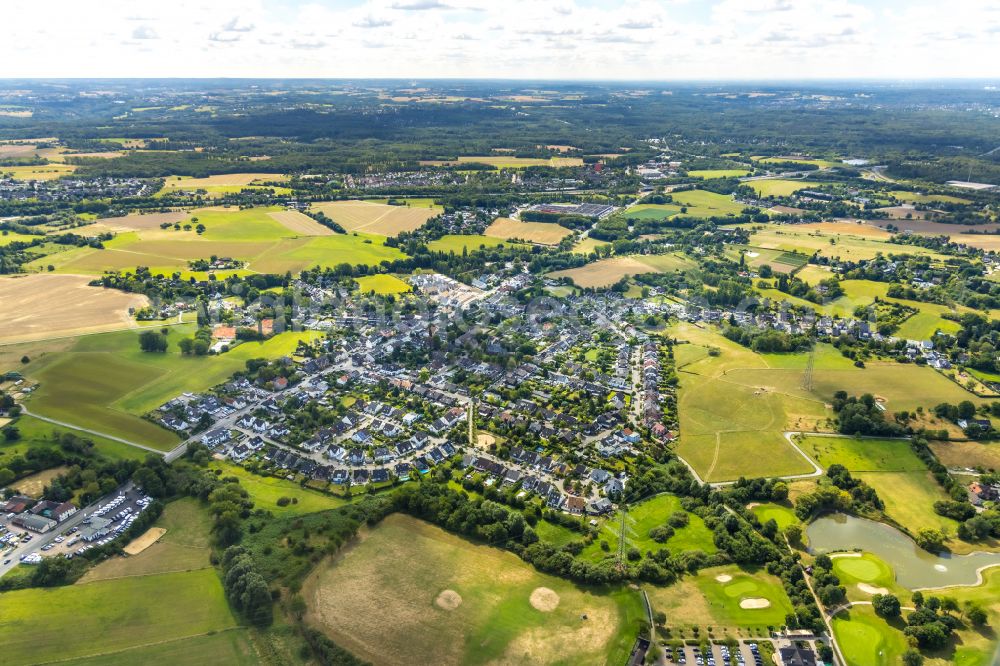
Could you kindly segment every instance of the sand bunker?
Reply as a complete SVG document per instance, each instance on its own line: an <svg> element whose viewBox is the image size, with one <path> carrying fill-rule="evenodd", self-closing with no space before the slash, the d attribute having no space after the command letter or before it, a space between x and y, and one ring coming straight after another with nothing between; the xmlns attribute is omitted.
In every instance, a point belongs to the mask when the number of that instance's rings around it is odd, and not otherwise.
<svg viewBox="0 0 1000 666"><path fill-rule="evenodd" d="M554 591L548 588L540 587L534 590L530 597L530 603L536 609L543 612L552 612L558 607L560 600L559 595Z"/></svg>
<svg viewBox="0 0 1000 666"><path fill-rule="evenodd" d="M462 603L462 598L458 593L452 590L446 589L439 594L435 600L435 604L440 608L447 611L452 611L458 608Z"/></svg>
<svg viewBox="0 0 1000 666"><path fill-rule="evenodd" d="M856 587L862 592L869 594L880 594L884 595L889 593L888 589L883 587L879 587L873 586L867 583L859 582Z"/></svg>
<svg viewBox="0 0 1000 666"><path fill-rule="evenodd" d="M770 607L770 601L764 598L746 598L741 600L739 604L741 609L764 609Z"/></svg>
<svg viewBox="0 0 1000 666"><path fill-rule="evenodd" d="M152 545L157 541L166 533L166 529L158 527L153 527L132 541L122 549L127 555L136 555Z"/></svg>
<svg viewBox="0 0 1000 666"><path fill-rule="evenodd" d="M725 583L732 581L732 576L727 574L720 574L715 577L716 582Z"/></svg>

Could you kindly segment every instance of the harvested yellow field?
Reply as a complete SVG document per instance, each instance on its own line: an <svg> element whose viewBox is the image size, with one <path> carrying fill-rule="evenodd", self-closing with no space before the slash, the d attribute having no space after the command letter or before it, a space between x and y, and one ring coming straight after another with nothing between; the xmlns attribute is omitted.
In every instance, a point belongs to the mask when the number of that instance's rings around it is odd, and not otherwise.
<svg viewBox="0 0 1000 666"><path fill-rule="evenodd" d="M557 224L534 222L525 222L508 218L498 218L485 230L484 235L507 240L521 240L546 245L556 245L564 238L573 234L571 230Z"/></svg>
<svg viewBox="0 0 1000 666"><path fill-rule="evenodd" d="M892 234L886 230L874 224L864 223L858 223L851 220L836 220L836 221L813 223L800 224L795 226L795 230L800 230L826 232L837 234L847 234L868 237L883 240L888 239Z"/></svg>
<svg viewBox="0 0 1000 666"><path fill-rule="evenodd" d="M526 158L501 155L491 156L463 156L453 160L423 160L419 163L424 166L460 166L464 164L486 164L497 169L506 168L522 168L532 166L567 167L583 166L583 158L573 157Z"/></svg>
<svg viewBox="0 0 1000 666"><path fill-rule="evenodd" d="M604 259L576 268L549 273L548 277L556 278L569 277L576 286L584 288L600 288L612 286L624 278L646 273L656 273L674 270L683 270L691 265L690 261L676 255L651 255L647 256L626 256Z"/></svg>
<svg viewBox="0 0 1000 666"><path fill-rule="evenodd" d="M73 231L85 235L95 235L106 232L121 233L159 229L161 224L168 224L172 225L190 219L191 214L184 211L174 211L162 213L132 214L123 216L99 219L94 224L79 228Z"/></svg>
<svg viewBox="0 0 1000 666"><path fill-rule="evenodd" d="M886 213L890 220L921 220L925 219L933 213L931 211L921 210L917 210L908 206L894 206L877 209L878 211Z"/></svg>
<svg viewBox="0 0 1000 666"><path fill-rule="evenodd" d="M11 343L130 328L136 326L128 313L128 309L145 307L148 303L147 297L87 285L93 277L59 274L33 274L21 276L0 278L0 320L5 323L0 329L0 343Z"/></svg>
<svg viewBox="0 0 1000 666"><path fill-rule="evenodd" d="M16 180L53 180L70 174L77 168L75 165L63 164L50 164L29 166L0 166L0 173L9 175Z"/></svg>
<svg viewBox="0 0 1000 666"><path fill-rule="evenodd" d="M291 210L268 213L270 217L291 231L299 235L306 236L325 236L332 235L334 232L330 229L320 224L308 216L298 211Z"/></svg>
<svg viewBox="0 0 1000 666"><path fill-rule="evenodd" d="M37 146L33 144L6 144L0 144L0 158L6 159L9 158L17 158L21 157L25 158L33 156L37 150Z"/></svg>
<svg viewBox="0 0 1000 666"><path fill-rule="evenodd" d="M312 210L322 212L349 232L360 232L392 237L400 233L413 231L419 228L430 219L444 211L438 206L424 207L399 206L355 200L348 201L325 202L312 205Z"/></svg>
<svg viewBox="0 0 1000 666"><path fill-rule="evenodd" d="M285 182L289 177L285 175L270 173L235 173L231 174L219 174L200 178L178 177L170 177L165 180L164 191L175 190L188 190L217 187L247 187L253 185L259 185L266 182Z"/></svg>

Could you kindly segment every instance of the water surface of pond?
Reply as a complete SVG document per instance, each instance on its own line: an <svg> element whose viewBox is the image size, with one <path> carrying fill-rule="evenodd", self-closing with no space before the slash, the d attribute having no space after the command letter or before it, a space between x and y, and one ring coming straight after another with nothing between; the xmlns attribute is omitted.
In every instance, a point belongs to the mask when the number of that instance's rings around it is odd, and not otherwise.
<svg viewBox="0 0 1000 666"><path fill-rule="evenodd" d="M957 585L974 585L980 581L976 571L983 567L1000 565L1000 553L976 553L969 555L933 555L921 549L907 535L888 525L844 514L834 514L821 517L808 526L807 531L811 552L849 551L858 549L875 554L893 567L898 583L909 589L913 589Z"/></svg>

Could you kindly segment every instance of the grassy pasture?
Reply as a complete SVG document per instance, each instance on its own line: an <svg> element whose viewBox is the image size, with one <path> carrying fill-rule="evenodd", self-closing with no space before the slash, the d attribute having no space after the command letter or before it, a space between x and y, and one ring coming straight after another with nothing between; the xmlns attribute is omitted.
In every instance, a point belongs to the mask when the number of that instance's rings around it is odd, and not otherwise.
<svg viewBox="0 0 1000 666"><path fill-rule="evenodd" d="M957 526L956 521L937 515L933 510L934 501L949 499L910 447L909 442L904 440L805 436L800 439L800 447L825 469L834 464L841 464L855 476L863 480L874 488L885 505L885 514L914 533L923 527L933 527L953 533Z"/></svg>
<svg viewBox="0 0 1000 666"><path fill-rule="evenodd" d="M30 402L30 409L44 416L126 439L163 450L170 450L180 441L176 435L135 415L108 407L113 398L139 389L156 381L163 374L157 368L108 353L69 355L33 376L42 384Z"/></svg>
<svg viewBox="0 0 1000 666"><path fill-rule="evenodd" d="M795 428L813 428L825 419L827 413L822 401L806 394L793 395L771 385L768 360L710 330L688 325L679 325L674 328L675 337L693 344L681 346L677 359L680 381L679 408L680 420L680 438L677 450L698 472L703 479L711 481L731 480L743 476L789 475L810 472L813 467L784 440L783 431ZM800 376L802 371L789 369L775 371ZM709 356L708 347L720 349L719 356ZM733 374L745 373L744 381L734 380ZM698 353L697 346L706 351Z"/></svg>
<svg viewBox="0 0 1000 666"><path fill-rule="evenodd" d="M799 438L798 444L808 455L822 467L827 468L834 464L841 464L852 472L922 472L927 468L912 450L908 440L843 437L831 437L806 435Z"/></svg>
<svg viewBox="0 0 1000 666"><path fill-rule="evenodd" d="M893 245L863 233L846 233L839 230L820 229L810 228L815 225L802 225L754 224L750 244L757 247L799 252L810 255L816 252L823 256L853 260L872 259L878 254L919 254L942 260L942 255L921 247Z"/></svg>
<svg viewBox="0 0 1000 666"><path fill-rule="evenodd" d="M472 543L408 516L392 514L333 561L321 564L302 587L308 606L307 621L328 633L334 640L364 659L380 663L407 661L442 664L517 663L620 663L627 657L644 612L637 593L627 588L612 592L591 591L540 573L510 553ZM558 605L538 606L528 600L542 588L555 592L548 597ZM378 599L377 612L372 610L372 599Z"/></svg>
<svg viewBox="0 0 1000 666"><path fill-rule="evenodd" d="M454 160L424 160L419 163L425 166L460 166L464 164L487 164L497 169L512 168L523 168L532 166L568 167L583 166L583 158L573 157L526 158L501 155L489 155L487 156L462 156Z"/></svg>
<svg viewBox="0 0 1000 666"><path fill-rule="evenodd" d="M712 533L705 525L703 520L697 515L688 514L689 524L681 528L674 528L675 534L664 543L658 543L649 537L649 530L667 524L667 520L673 512L683 511L678 497L667 494L661 494L635 505L629 507L626 517L626 548L636 547L643 553L667 547L673 554L688 550L700 550L709 554L717 552ZM606 520L602 527L599 539L585 548L581 556L596 562L613 557L619 545L620 535L620 513ZM601 539L609 544L609 551L604 551L600 546Z"/></svg>
<svg viewBox="0 0 1000 666"><path fill-rule="evenodd" d="M661 546L647 536L650 529L666 523L666 519L673 513L682 510L679 497L664 494L630 507L628 513L628 521L629 543L644 552ZM688 514L690 522L686 527L676 528L675 533L664 545L673 552L680 552L686 550L701 550L707 553L716 552L712 533L705 525L703 520L698 515Z"/></svg>
<svg viewBox="0 0 1000 666"><path fill-rule="evenodd" d="M162 663L178 666L200 666L204 664L230 664L236 666L249 666L260 663L257 653L251 641L249 630L241 628L235 628L220 632L171 640L124 650L112 653L73 660L74 666L131 666L135 664Z"/></svg>
<svg viewBox="0 0 1000 666"><path fill-rule="evenodd" d="M814 371L812 392L802 389L802 373L800 369L784 368L755 369L751 368L734 368L726 373L725 379L733 384L751 387L766 387L770 391L796 398L812 400L820 403L829 402L836 391L845 390L852 394L870 393L885 399L885 405L890 412L905 410L914 411L918 405L929 409L940 402L957 403L967 399L977 402L982 401L929 367L885 362L871 362L864 368L818 368Z"/></svg>
<svg viewBox="0 0 1000 666"><path fill-rule="evenodd" d="M805 165L814 165L820 168L830 168L844 165L841 162L821 159L777 156L779 157L752 157L753 160L764 164L783 163L788 162Z"/></svg>
<svg viewBox="0 0 1000 666"><path fill-rule="evenodd" d="M473 234L471 235L446 235L427 244L428 249L434 252L440 252L460 254L466 249L470 253L483 248L489 248L503 245L508 242L503 239L483 235Z"/></svg>
<svg viewBox="0 0 1000 666"><path fill-rule="evenodd" d="M212 568L197 571L140 576L52 588L19 590L0 594L0 604L4 609L4 618L0 625L0 641L4 646L4 658L13 663L25 664L84 657L229 629L237 626L216 573Z"/></svg>
<svg viewBox="0 0 1000 666"><path fill-rule="evenodd" d="M343 263L354 264L378 265L384 261L391 261L405 257L404 253L395 248L385 246L382 237L357 233L283 240L250 262L250 268L262 273L282 273L289 271L296 273L311 267L331 268Z"/></svg>
<svg viewBox="0 0 1000 666"><path fill-rule="evenodd" d="M355 282L359 285L359 289L363 294L373 290L376 294L384 295L387 294L398 294L410 292L412 289L410 285L396 276L385 274L380 274L356 278Z"/></svg>
<svg viewBox="0 0 1000 666"><path fill-rule="evenodd" d="M484 232L486 236L510 240L516 239L544 245L557 245L564 238L573 234L573 231L557 224L536 222L525 222L508 218L497 218Z"/></svg>
<svg viewBox="0 0 1000 666"><path fill-rule="evenodd" d="M577 268L552 272L547 275L552 278L569 277L576 286L597 288L611 286L623 278L650 272L664 272L686 270L695 264L681 255L671 254L663 255L639 255L615 257L599 260Z"/></svg>
<svg viewBox="0 0 1000 666"><path fill-rule="evenodd" d="M574 246L573 251L574 253L585 254L589 254L593 252L599 247L603 247L610 244L610 243L588 237L582 239Z"/></svg>
<svg viewBox="0 0 1000 666"><path fill-rule="evenodd" d="M819 345L815 357L811 392L802 387L802 377L807 355L760 355L734 343L710 329L681 324L674 327L674 336L694 344L678 346L680 437L677 450L706 480L718 481L757 475L784 475L809 472L812 468L781 436L784 430L830 430L832 413L827 406L837 389L857 394L868 392L884 398L889 411L914 410L918 406L929 408L940 402L956 403L966 399L979 400L931 368L907 364L872 362L862 369L855 367L830 347ZM719 356L707 355L708 346L720 349Z"/></svg>
<svg viewBox="0 0 1000 666"><path fill-rule="evenodd" d="M107 580L133 576L143 576L182 571L192 571L210 568L209 554L211 522L207 510L194 498L182 498L168 504L154 526L167 529L159 540L136 555L114 557L100 563L87 572L78 584L85 584L100 580Z"/></svg>
<svg viewBox="0 0 1000 666"><path fill-rule="evenodd" d="M263 182L283 182L288 180L287 176L279 174L267 173L235 173L214 175L198 178L183 176L170 176L164 180L164 186L156 196L162 196L177 192L193 192L197 190L205 190L209 197L218 197L232 193L237 193L243 189L252 189L262 187ZM276 191L281 194L290 194L291 190L286 187L275 187Z"/></svg>
<svg viewBox="0 0 1000 666"><path fill-rule="evenodd" d="M274 273L297 272L316 266L332 267L342 263L376 265L383 261L405 257L401 251L384 245L384 237L359 233L326 235L296 236L305 229L295 231L272 217L271 213L282 214L278 209L259 208L240 211L220 208L194 210L199 223L206 225L205 232L146 229L120 234L106 243L104 250L87 247L70 249L38 259L26 265L29 269L40 271L51 263L59 273L100 274L109 271L133 271L138 266L145 266L165 275L188 271L188 262L197 259L206 259L213 255L248 261L248 272Z"/></svg>
<svg viewBox="0 0 1000 666"><path fill-rule="evenodd" d="M337 508L345 504L344 500L304 488L296 482L281 478L260 476L247 471L239 466L223 462L213 463L216 468L221 469L224 477L237 477L242 488L246 489L257 508L268 510L278 516L299 515ZM277 500L282 497L289 497L294 502L282 507L277 505Z"/></svg>
<svg viewBox="0 0 1000 666"><path fill-rule="evenodd" d="M45 416L164 450L172 448L179 441L176 435L139 417L169 399L186 391L202 391L225 380L252 358L275 358L293 353L299 341L317 337L315 332L292 332L280 334L264 342L243 343L226 354L206 357L191 357L180 354L177 341L194 333L193 324L169 328L167 354L141 353L137 343L138 330L88 336L78 340L70 350L52 354L28 369L30 377L42 383L29 404L29 409Z"/></svg>
<svg viewBox="0 0 1000 666"><path fill-rule="evenodd" d="M667 616L667 626L673 628L712 627L717 636L721 633L737 636L760 635L770 627L782 627L786 613L791 612L792 606L778 579L762 570L744 569L734 564L703 569L669 587L644 586L654 612L664 611ZM740 601L749 598L763 598L771 602L768 608L746 609L740 607Z"/></svg>
<svg viewBox="0 0 1000 666"><path fill-rule="evenodd" d="M679 214L681 210L681 206L672 204L639 204L622 212L622 217L629 219L648 220L653 220L660 221L669 219Z"/></svg>
<svg viewBox="0 0 1000 666"><path fill-rule="evenodd" d="M790 273L806 265L809 259L809 255L776 249L748 246L732 246L727 249L727 254L733 258L737 258L741 252L744 256L745 264L751 268L759 269L762 265L769 265L775 273Z"/></svg>
<svg viewBox="0 0 1000 666"><path fill-rule="evenodd" d="M27 243L39 239L39 236L23 234L4 230L0 235L0 247L6 246L16 242L20 242Z"/></svg>
<svg viewBox="0 0 1000 666"><path fill-rule="evenodd" d="M692 190L672 193L673 202L678 205L687 207L688 211L684 215L691 217L720 217L740 214L745 206L733 200L731 196L723 195L708 191L696 189Z"/></svg>
<svg viewBox="0 0 1000 666"><path fill-rule="evenodd" d="M763 180L757 180L749 182L750 187L756 191L760 197L785 197L790 196L798 190L807 189L811 189L819 184L815 182L795 179L767 179Z"/></svg>
<svg viewBox="0 0 1000 666"><path fill-rule="evenodd" d="M992 442L985 442L937 441L930 444L932 449L942 464L951 467L966 467L981 466L988 470L995 470L1000 469L1000 443Z"/></svg>
<svg viewBox="0 0 1000 666"><path fill-rule="evenodd" d="M76 165L48 163L44 165L26 166L4 166L0 167L0 173L9 175L16 180L37 180L44 181L57 179L73 173L76 169Z"/></svg>
<svg viewBox="0 0 1000 666"><path fill-rule="evenodd" d="M191 214L207 228L200 237L196 234L192 237L191 232L184 232L188 241L204 240L208 241L244 241L271 242L297 235L273 215L282 215L288 212L276 207L239 209L222 207L195 209ZM142 238L151 240L158 237L153 234L145 234ZM167 232L165 238L175 237L179 232Z"/></svg>
<svg viewBox="0 0 1000 666"><path fill-rule="evenodd" d="M919 203L923 204L934 203L944 203L967 204L971 203L970 200L950 195L936 194L927 194L904 191L890 191L889 194L900 201L908 203Z"/></svg>
<svg viewBox="0 0 1000 666"><path fill-rule="evenodd" d="M35 274L0 277L0 319L6 323L0 330L0 343L18 342L135 327L135 323L128 315L128 308L141 308L149 302L145 296L87 285L90 278L74 275Z"/></svg>
<svg viewBox="0 0 1000 666"><path fill-rule="evenodd" d="M692 170L687 172L687 175L694 178L700 178L706 180L724 178L736 178L748 175L751 171L744 169L709 169L705 170Z"/></svg>
<svg viewBox="0 0 1000 666"><path fill-rule="evenodd" d="M915 534L924 527L940 529L953 536L958 525L956 521L936 514L932 508L935 501L951 499L937 483L929 471L907 471L891 472L860 472L853 474L873 487L885 506L884 510L885 514Z"/></svg>
<svg viewBox="0 0 1000 666"><path fill-rule="evenodd" d="M16 455L22 455L31 448L56 446L54 437L68 432L93 441L97 452L104 457L115 460L127 459L138 460L144 459L148 452L126 444L73 429L54 425L30 416L22 415L15 421L22 438L15 442L0 442L0 466L4 466L3 461Z"/></svg>
<svg viewBox="0 0 1000 666"><path fill-rule="evenodd" d="M436 206L399 206L355 200L317 203L312 206L312 210L325 214L349 232L357 231L365 233L392 237L402 232L414 231L422 226L430 219L443 212L443 208Z"/></svg>
<svg viewBox="0 0 1000 666"><path fill-rule="evenodd" d="M183 223L191 218L191 213L187 211L171 211L173 212L141 214L135 213L122 216L98 219L92 224L76 229L75 232L84 235L95 235L106 232L121 233L159 229L161 224L170 224Z"/></svg>

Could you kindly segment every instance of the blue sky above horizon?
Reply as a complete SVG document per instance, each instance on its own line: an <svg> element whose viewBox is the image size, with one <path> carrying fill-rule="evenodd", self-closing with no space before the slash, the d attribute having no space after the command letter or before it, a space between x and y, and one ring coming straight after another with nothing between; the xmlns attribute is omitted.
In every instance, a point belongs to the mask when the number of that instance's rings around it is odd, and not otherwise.
<svg viewBox="0 0 1000 666"><path fill-rule="evenodd" d="M617 79L631 80L873 78L1000 78L1000 0L719 0L172 0L103 0L98 4L66 0L6 0L0 7L0 77L315 77Z"/></svg>

